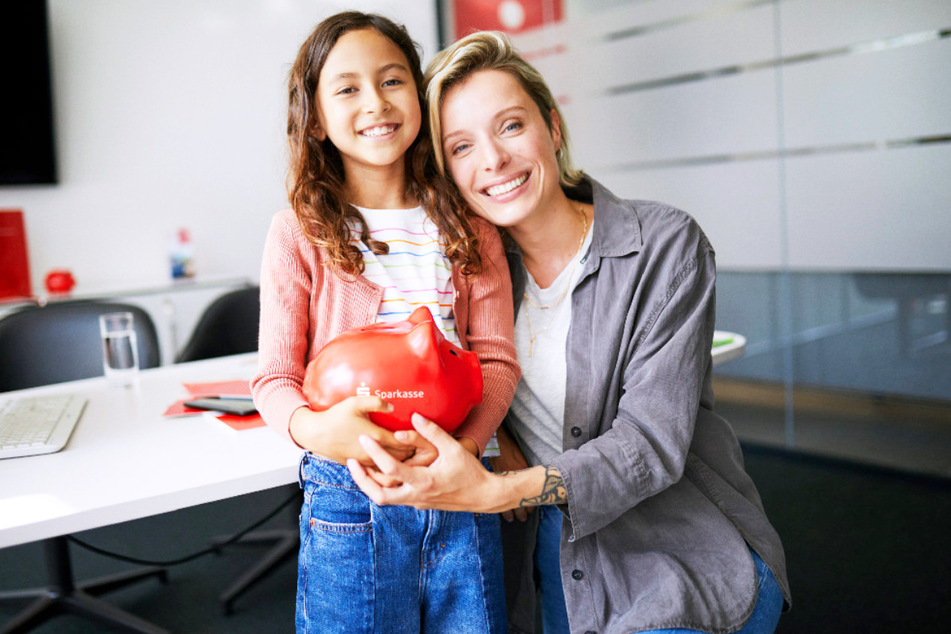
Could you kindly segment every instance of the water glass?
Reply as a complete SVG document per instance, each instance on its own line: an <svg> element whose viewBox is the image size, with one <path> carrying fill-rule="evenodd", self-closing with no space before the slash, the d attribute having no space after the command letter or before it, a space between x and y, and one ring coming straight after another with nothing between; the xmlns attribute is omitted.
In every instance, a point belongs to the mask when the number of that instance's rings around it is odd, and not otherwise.
<svg viewBox="0 0 951 634"><path fill-rule="evenodd" d="M111 385L125 387L132 386L137 380L139 365L137 340L134 325L134 318L131 312L106 313L99 317L103 348L103 361L104 373Z"/></svg>

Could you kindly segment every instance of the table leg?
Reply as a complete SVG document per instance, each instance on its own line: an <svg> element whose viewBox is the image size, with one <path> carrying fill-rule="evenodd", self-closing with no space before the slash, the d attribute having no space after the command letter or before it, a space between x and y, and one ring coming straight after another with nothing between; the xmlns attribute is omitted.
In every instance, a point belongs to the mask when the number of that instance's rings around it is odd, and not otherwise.
<svg viewBox="0 0 951 634"><path fill-rule="evenodd" d="M49 587L43 589L0 594L0 601L5 602L27 598L35 598L34 602L0 629L0 634L18 634L27 632L51 618L64 613L70 613L109 624L127 631L145 634L167 634L165 630L90 595L111 590L148 577L157 576L164 584L167 580L167 573L163 568L152 567L119 574L100 580L96 580L76 586L73 576L66 537L61 536L44 540L44 553Z"/></svg>

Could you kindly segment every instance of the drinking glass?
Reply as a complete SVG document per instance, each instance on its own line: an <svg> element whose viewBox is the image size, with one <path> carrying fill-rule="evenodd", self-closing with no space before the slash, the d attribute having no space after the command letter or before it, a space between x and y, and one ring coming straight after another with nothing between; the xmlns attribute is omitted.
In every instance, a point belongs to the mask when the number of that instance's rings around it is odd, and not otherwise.
<svg viewBox="0 0 951 634"><path fill-rule="evenodd" d="M103 348L103 361L104 373L111 385L124 387L133 386L137 379L139 366L137 340L134 324L134 315L130 312L105 313L99 317Z"/></svg>

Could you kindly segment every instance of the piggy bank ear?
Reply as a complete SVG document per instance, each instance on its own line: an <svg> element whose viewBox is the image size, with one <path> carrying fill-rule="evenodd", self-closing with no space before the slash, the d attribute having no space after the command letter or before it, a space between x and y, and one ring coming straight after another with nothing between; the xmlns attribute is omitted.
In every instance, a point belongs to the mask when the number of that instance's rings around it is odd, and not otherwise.
<svg viewBox="0 0 951 634"><path fill-rule="evenodd" d="M414 326L407 335L407 344L411 351L413 356L425 361L430 360L438 360L439 339L442 335L429 318L428 322L420 323ZM423 308L428 313L428 309Z"/></svg>
<svg viewBox="0 0 951 634"><path fill-rule="evenodd" d="M407 321L414 324L427 323L435 324L432 314L428 308L424 306L420 306L413 311Z"/></svg>

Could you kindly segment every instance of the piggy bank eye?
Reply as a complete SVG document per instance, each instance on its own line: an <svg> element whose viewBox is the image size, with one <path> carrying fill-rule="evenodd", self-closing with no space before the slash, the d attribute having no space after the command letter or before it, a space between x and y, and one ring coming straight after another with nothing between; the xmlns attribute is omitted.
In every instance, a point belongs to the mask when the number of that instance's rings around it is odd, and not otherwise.
<svg viewBox="0 0 951 634"><path fill-rule="evenodd" d="M455 350L451 349L448 351L454 356L458 356L458 355Z"/></svg>

